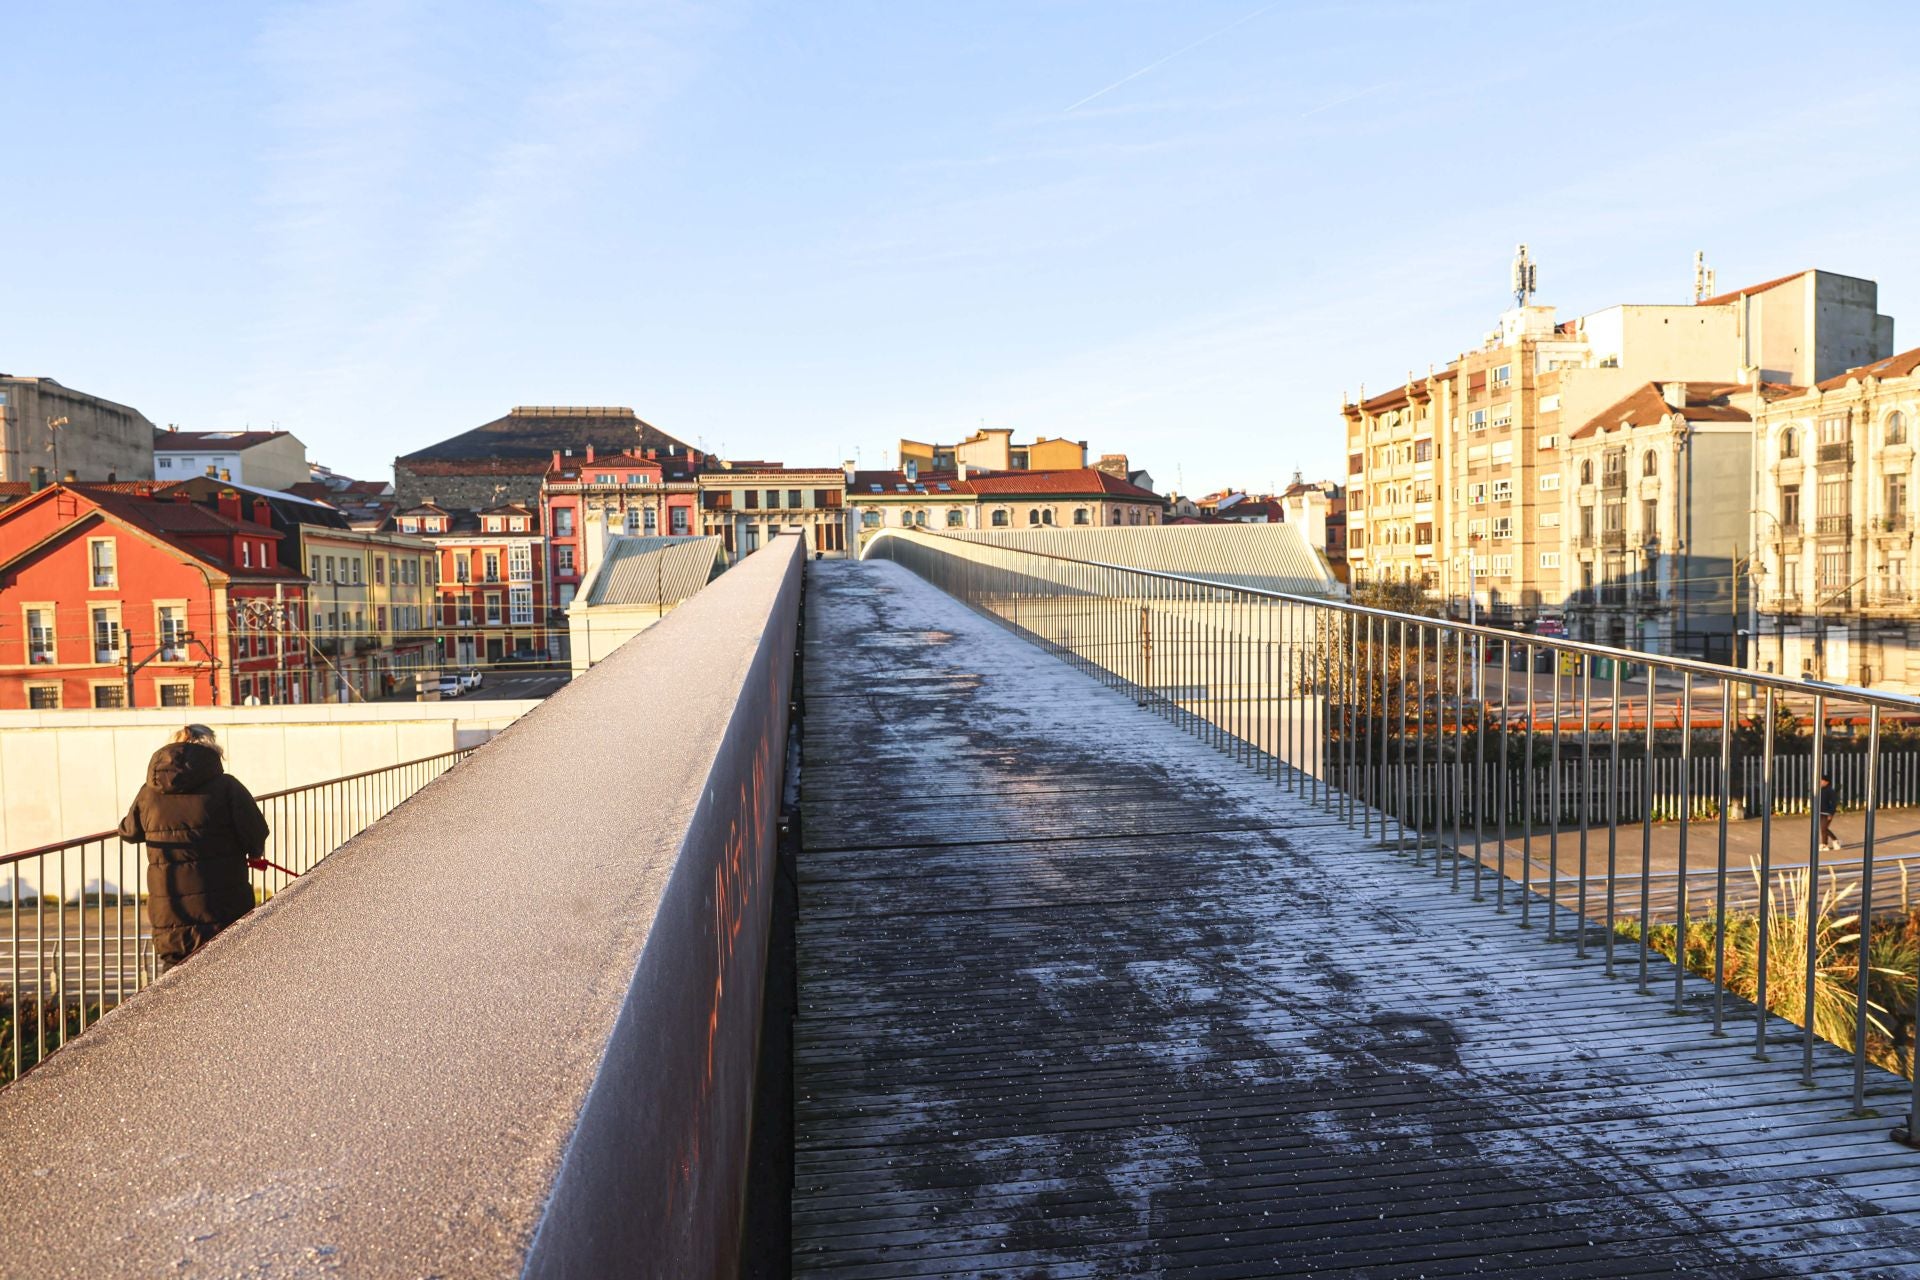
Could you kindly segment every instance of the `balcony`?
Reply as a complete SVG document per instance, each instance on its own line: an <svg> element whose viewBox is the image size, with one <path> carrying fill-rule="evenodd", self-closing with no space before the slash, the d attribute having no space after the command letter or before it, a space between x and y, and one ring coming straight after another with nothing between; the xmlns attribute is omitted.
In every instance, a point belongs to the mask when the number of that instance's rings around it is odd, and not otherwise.
<svg viewBox="0 0 1920 1280"><path fill-rule="evenodd" d="M1601 546L1605 549L1624 549L1626 542L1626 532L1622 529L1603 530L1601 537Z"/></svg>
<svg viewBox="0 0 1920 1280"><path fill-rule="evenodd" d="M374 652L381 647L381 640L375 636L358 636L353 639L353 652L357 655L363 655Z"/></svg>
<svg viewBox="0 0 1920 1280"><path fill-rule="evenodd" d="M1880 534L1902 533L1909 530L1911 526L1910 516L1905 511L1889 515L1883 515L1873 520L1873 532Z"/></svg>
<svg viewBox="0 0 1920 1280"><path fill-rule="evenodd" d="M1818 444L1816 451L1816 463L1822 465L1842 463L1849 465L1852 461L1851 441Z"/></svg>
<svg viewBox="0 0 1920 1280"><path fill-rule="evenodd" d="M1816 535L1821 537L1848 536L1851 532L1851 515L1828 515L1817 517L1815 529Z"/></svg>
<svg viewBox="0 0 1920 1280"><path fill-rule="evenodd" d="M1627 473L1623 470L1605 472L1601 479L1601 488L1604 492L1615 493L1624 493L1627 487Z"/></svg>

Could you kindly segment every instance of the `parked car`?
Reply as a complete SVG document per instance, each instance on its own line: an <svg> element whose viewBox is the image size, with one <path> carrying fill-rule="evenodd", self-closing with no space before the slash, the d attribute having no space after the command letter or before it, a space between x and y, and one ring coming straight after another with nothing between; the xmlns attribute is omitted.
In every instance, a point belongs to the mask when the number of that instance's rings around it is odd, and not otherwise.
<svg viewBox="0 0 1920 1280"><path fill-rule="evenodd" d="M503 656L502 662L543 666L551 665L552 660L550 650L528 646L522 646Z"/></svg>
<svg viewBox="0 0 1920 1280"><path fill-rule="evenodd" d="M483 673L476 668L468 668L459 672L457 677L463 690L479 690L483 684Z"/></svg>
<svg viewBox="0 0 1920 1280"><path fill-rule="evenodd" d="M449 673L439 677L433 686L440 698L457 698L465 692L467 687L459 673Z"/></svg>

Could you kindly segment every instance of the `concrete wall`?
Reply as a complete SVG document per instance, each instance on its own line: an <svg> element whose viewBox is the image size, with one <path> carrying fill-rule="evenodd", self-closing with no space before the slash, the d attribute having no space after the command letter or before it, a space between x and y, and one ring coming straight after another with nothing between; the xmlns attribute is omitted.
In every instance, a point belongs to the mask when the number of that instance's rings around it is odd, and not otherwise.
<svg viewBox="0 0 1920 1280"><path fill-rule="evenodd" d="M105 480L110 472L121 480L153 478L153 424L136 409L68 388L49 378L10 378L0 375L0 481L29 481L34 467L44 467L48 481L58 480L67 470L75 471L80 480ZM48 421L68 418L68 424L49 432Z"/></svg>
<svg viewBox="0 0 1920 1280"><path fill-rule="evenodd" d="M226 748L229 770L259 794L481 744L538 703L519 699L460 703L319 705L252 708L218 707L113 711L0 712L0 851L14 851L98 832L116 825L143 780L150 754L188 719L214 727Z"/></svg>
<svg viewBox="0 0 1920 1280"><path fill-rule="evenodd" d="M741 564L486 745L0 1096L0 1150L33 1155L0 1162L0 1274L111 1277L277 1273L365 1276L733 1276L737 1263L774 848L803 561L798 539Z"/></svg>

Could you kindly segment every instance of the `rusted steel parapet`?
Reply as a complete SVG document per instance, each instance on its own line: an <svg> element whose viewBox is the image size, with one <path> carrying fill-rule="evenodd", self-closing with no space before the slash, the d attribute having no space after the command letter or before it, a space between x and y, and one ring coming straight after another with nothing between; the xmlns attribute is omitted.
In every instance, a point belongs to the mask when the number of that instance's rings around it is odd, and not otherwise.
<svg viewBox="0 0 1920 1280"><path fill-rule="evenodd" d="M501 735L0 1097L0 1274L104 1277L146 1275L562 1276L731 1274L736 1260L803 543L784 537L743 562Z"/></svg>

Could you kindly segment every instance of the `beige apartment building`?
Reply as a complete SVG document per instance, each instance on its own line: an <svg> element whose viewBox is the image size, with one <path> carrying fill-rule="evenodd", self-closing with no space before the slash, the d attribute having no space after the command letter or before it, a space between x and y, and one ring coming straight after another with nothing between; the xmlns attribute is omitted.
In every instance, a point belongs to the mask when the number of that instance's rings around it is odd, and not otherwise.
<svg viewBox="0 0 1920 1280"><path fill-rule="evenodd" d="M1355 586L1384 581L1421 583L1457 617L1472 611L1487 620L1558 632L1576 604L1586 625L1601 629L1597 598L1575 595L1607 584L1608 559L1572 553L1618 550L1624 563L1632 519L1613 530L1619 547L1580 547L1568 540L1583 505L1604 522L1610 507L1596 495L1582 505L1570 437L1650 384L1694 382L1746 386L1757 402L1766 383L1803 385L1847 367L1844 361L1888 355L1893 321L1877 312L1877 287L1870 281L1812 270L1686 304L1621 304L1564 323L1522 289L1478 350L1461 354L1442 372L1409 377L1405 386L1343 406L1349 452L1349 553ZM1751 439L1751 425L1727 433L1715 427L1708 449L1716 464L1740 468L1738 439ZM1697 653L1707 641L1663 622L1650 633L1644 622L1626 629L1628 638L1685 641ZM1673 430L1650 421L1633 425L1642 430ZM1689 508L1675 507L1673 520L1685 523ZM1602 630L1620 633L1610 617Z"/></svg>
<svg viewBox="0 0 1920 1280"><path fill-rule="evenodd" d="M806 537L809 551L815 558L845 558L856 542L852 513L845 500L849 471L843 468L798 468L767 464L735 464L699 475L701 534L721 538L726 554L738 558L769 544L783 530L797 531Z"/></svg>
<svg viewBox="0 0 1920 1280"><path fill-rule="evenodd" d="M1856 367L1774 400L1759 415L1751 459L1756 615L1752 662L1760 669L1881 688L1920 692L1920 583L1914 556L1915 431L1920 422L1920 348Z"/></svg>
<svg viewBox="0 0 1920 1280"><path fill-rule="evenodd" d="M404 535L303 525L300 532L309 580L310 664L317 682L309 697L315 701L353 701L411 691L415 676L438 662L432 639L435 549L428 541Z"/></svg>
<svg viewBox="0 0 1920 1280"><path fill-rule="evenodd" d="M950 472L964 466L975 471L1042 470L1080 469L1087 466L1087 442L1058 438L1041 438L1025 444L1013 443L1011 428L982 429L954 445L935 444L901 438L899 464L903 470L911 462L921 472Z"/></svg>

